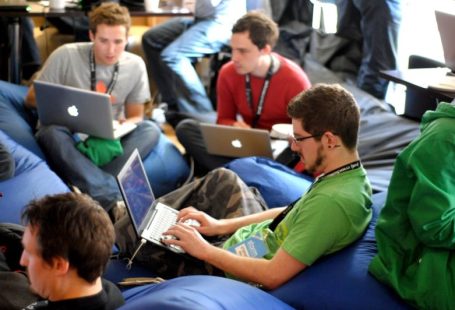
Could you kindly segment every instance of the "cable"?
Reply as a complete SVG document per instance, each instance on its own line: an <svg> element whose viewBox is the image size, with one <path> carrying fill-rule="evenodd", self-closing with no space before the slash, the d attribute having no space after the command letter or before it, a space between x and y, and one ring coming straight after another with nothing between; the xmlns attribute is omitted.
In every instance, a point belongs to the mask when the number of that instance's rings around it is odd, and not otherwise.
<svg viewBox="0 0 455 310"><path fill-rule="evenodd" d="M127 269L130 270L132 266L133 262L133 260L138 253L139 251L146 242L146 241L143 237L140 241L140 243L131 257L132 258L128 258L128 262L126 266Z"/></svg>

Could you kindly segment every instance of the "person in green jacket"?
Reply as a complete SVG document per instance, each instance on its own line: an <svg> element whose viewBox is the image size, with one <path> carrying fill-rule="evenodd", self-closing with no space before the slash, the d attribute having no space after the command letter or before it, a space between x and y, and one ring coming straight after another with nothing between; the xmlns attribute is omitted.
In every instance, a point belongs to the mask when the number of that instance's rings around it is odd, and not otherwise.
<svg viewBox="0 0 455 310"><path fill-rule="evenodd" d="M397 158L389 188L386 202L377 222L376 233L378 252L369 266L369 271L380 281L390 286L405 300L415 307L425 309L455 309L455 103L440 103L435 111L429 111L424 114L421 124L421 135L406 148Z"/></svg>

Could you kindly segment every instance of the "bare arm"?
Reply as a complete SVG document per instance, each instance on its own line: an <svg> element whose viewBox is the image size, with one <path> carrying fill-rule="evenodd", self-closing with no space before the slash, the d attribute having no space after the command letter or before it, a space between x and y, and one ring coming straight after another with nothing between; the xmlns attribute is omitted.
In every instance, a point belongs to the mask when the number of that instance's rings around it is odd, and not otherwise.
<svg viewBox="0 0 455 310"><path fill-rule="evenodd" d="M257 283L262 285L268 289L273 289L281 285L286 282L307 266L297 260L280 248L274 257L270 260L259 258L254 258L239 256L220 248L214 246L205 241L195 228L181 223L170 228L168 233L177 237L177 240L167 240L166 243L179 245L189 254L214 266L245 281Z"/></svg>
<svg viewBox="0 0 455 310"><path fill-rule="evenodd" d="M179 214L179 220L184 221L188 219L195 219L202 225L196 228L201 234L209 236L221 235L233 233L238 229L253 223L258 223L268 219L273 219L285 209L283 208L275 208L254 214L235 218L218 220L213 218L205 213L189 206L188 208L182 209Z"/></svg>
<svg viewBox="0 0 455 310"><path fill-rule="evenodd" d="M28 108L36 108L36 99L35 94L34 87L35 86L31 85L25 98L25 106Z"/></svg>
<svg viewBox="0 0 455 310"><path fill-rule="evenodd" d="M129 122L136 123L141 122L144 118L144 105L142 104L125 104L125 113L126 119L124 120L118 120L121 122Z"/></svg>

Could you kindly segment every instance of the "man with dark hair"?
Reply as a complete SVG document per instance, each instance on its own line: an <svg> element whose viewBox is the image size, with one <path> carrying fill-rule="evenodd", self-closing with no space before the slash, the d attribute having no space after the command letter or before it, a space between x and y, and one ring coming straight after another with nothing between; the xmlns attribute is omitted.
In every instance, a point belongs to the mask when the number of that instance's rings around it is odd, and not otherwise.
<svg viewBox="0 0 455 310"><path fill-rule="evenodd" d="M52 53L39 73L37 80L105 93L111 96L113 118L118 121L136 123L137 128L117 141L112 141L111 149L119 150L112 155L112 160L101 163L94 162L78 150L77 145L80 140L79 136L65 127L53 125L40 127L36 136L46 155L49 163L60 177L71 184L77 186L82 192L87 193L101 204L106 211L113 210L122 199L114 176L120 169L133 150L137 148L144 159L157 144L160 134L160 129L150 121L144 121L144 104L150 100L150 91L145 63L140 57L125 51L131 21L128 9L116 3L103 3L89 13L91 43L75 43L63 45ZM27 107L34 108L36 105L34 88L30 87L25 101ZM107 152L105 145L99 146L102 152Z"/></svg>
<svg viewBox="0 0 455 310"><path fill-rule="evenodd" d="M232 60L221 68L217 84L217 124L248 128L257 128L270 130L275 123L290 123L290 119L286 112L287 105L294 96L311 86L309 79L300 67L291 61L272 51L280 34L276 24L265 14L257 12L250 12L239 19L232 29L231 45L232 49ZM193 120L187 120L177 125L176 132L179 140L185 148L188 154L193 157L197 166L203 173L224 165L233 158L208 154L198 122Z"/></svg>
<svg viewBox="0 0 455 310"><path fill-rule="evenodd" d="M26 267L32 290L46 300L29 305L27 309L43 308L56 309L116 309L124 303L121 293L112 283L102 280L101 276L104 271L110 256L115 237L114 228L107 214L100 205L85 194L67 193L53 196L49 196L32 202L24 209L22 218L26 226L22 241L24 248L20 262L22 266Z"/></svg>
<svg viewBox="0 0 455 310"><path fill-rule="evenodd" d="M187 185L163 197L161 202L183 209L179 213L180 222L169 229L165 234L177 237L163 242L180 246L190 255L200 260L183 260L181 256L154 246L146 247L139 259L157 267L158 272L167 277L185 274L203 273L216 274L224 273L244 281L256 283L270 289L280 286L323 256L340 250L356 240L363 232L371 218L371 189L365 172L360 163L356 148L359 123L359 110L353 96L338 85L318 85L296 96L289 105L288 110L293 126L292 150L297 153L308 168L320 174L314 182L308 192L288 207L268 209L260 194L245 185L234 173L224 169L214 170L205 177ZM190 219L197 220L201 226L190 226L182 222ZM207 236L212 244L208 243L201 235ZM255 251L247 251L253 243Z"/></svg>

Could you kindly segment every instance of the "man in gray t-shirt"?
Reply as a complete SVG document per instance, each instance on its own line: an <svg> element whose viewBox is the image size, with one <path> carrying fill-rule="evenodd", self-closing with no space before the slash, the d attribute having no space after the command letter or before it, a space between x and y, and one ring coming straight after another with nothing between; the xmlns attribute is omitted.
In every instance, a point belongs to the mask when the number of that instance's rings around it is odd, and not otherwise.
<svg viewBox="0 0 455 310"><path fill-rule="evenodd" d="M77 136L64 127L58 126L42 126L37 133L37 138L48 158L49 162L53 168L62 178L99 201L102 206L108 211L122 199L114 176L134 149L137 147L142 157L146 157L157 143L159 138L160 132L159 128L151 122L143 120L144 110L144 103L150 100L150 91L145 64L141 58L125 51L128 33L131 22L128 10L124 7L114 3L104 3L89 14L91 43L77 43L65 45L54 51L44 65L37 78L39 80L107 93L111 96L113 115L119 122L135 122L138 126L134 131L120 139L124 153L99 168L76 149ZM31 86L26 98L26 105L31 108L36 106L34 90Z"/></svg>

